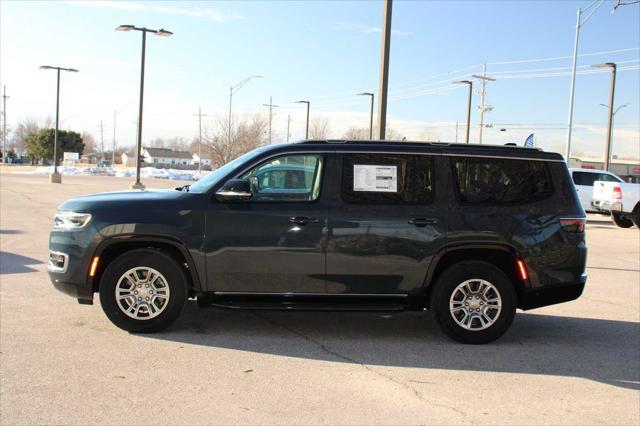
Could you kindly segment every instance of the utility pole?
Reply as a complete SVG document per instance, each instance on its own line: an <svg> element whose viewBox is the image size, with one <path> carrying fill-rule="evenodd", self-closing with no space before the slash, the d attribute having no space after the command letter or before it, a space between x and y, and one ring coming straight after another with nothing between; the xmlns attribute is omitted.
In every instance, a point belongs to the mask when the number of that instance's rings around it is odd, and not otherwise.
<svg viewBox="0 0 640 426"><path fill-rule="evenodd" d="M481 105L479 106L480 114L479 137L479 144L482 144L482 138L484 123L484 113L485 111L489 112L493 109L490 105L485 105L486 85L486 81L496 81L495 79L487 76L486 73L486 63L484 63L483 68L483 76L475 75L471 76L482 81L482 87L480 92L481 96Z"/></svg>
<svg viewBox="0 0 640 426"><path fill-rule="evenodd" d="M383 22L381 34L381 49L380 78L378 94L378 139L385 140L386 126L387 102L388 92L388 83L389 63L390 47L393 0L384 0Z"/></svg>
<svg viewBox="0 0 640 426"><path fill-rule="evenodd" d="M3 97L2 95L3 101L3 146L2 150L3 158L3 163L7 164L7 159L6 140L7 136L6 123L6 99L10 97L6 95L6 86L3 86Z"/></svg>
<svg viewBox="0 0 640 426"><path fill-rule="evenodd" d="M273 108L275 108L279 107L278 105L274 105L272 102L272 97L270 96L269 104L263 104L263 106L269 107L269 145L273 144L272 143L272 126Z"/></svg>
<svg viewBox="0 0 640 426"><path fill-rule="evenodd" d="M290 121L291 121L290 117L290 113L288 114L287 123L287 144L290 140Z"/></svg>
<svg viewBox="0 0 640 426"><path fill-rule="evenodd" d="M606 145L605 153L604 170L609 171L611 155L612 135L614 111L614 100L616 77L617 65L616 63L608 62L609 63L604 63L592 65L592 67L599 68L610 68L611 72L610 91L608 109L609 110L608 117L608 121Z"/></svg>
<svg viewBox="0 0 640 426"><path fill-rule="evenodd" d="M112 155L112 167L115 167L116 144L116 118L117 112L118 111L114 110L113 125L113 134Z"/></svg>
<svg viewBox="0 0 640 426"><path fill-rule="evenodd" d="M198 112L198 114L193 114L198 117L199 134L198 145L198 158L199 156L198 165L198 173L202 172L201 171L202 155L202 118L203 116L207 116L206 114L202 114L201 109L201 107L199 107Z"/></svg>
<svg viewBox="0 0 640 426"><path fill-rule="evenodd" d="M105 160L104 151L104 142L103 123L101 119L99 126L101 138L101 160Z"/></svg>

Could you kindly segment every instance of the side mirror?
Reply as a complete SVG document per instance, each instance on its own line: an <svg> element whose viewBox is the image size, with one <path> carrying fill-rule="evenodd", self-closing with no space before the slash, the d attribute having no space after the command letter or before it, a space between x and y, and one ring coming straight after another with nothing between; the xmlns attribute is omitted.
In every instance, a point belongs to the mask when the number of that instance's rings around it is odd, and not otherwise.
<svg viewBox="0 0 640 426"><path fill-rule="evenodd" d="M252 196L251 187L249 181L242 179L229 179L216 193L216 197L220 202L241 201L249 200Z"/></svg>

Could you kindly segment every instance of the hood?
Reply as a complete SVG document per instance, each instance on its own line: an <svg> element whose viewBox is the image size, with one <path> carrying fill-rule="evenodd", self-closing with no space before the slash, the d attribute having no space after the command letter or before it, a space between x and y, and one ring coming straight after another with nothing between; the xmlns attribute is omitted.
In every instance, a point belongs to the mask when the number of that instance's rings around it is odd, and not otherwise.
<svg viewBox="0 0 640 426"><path fill-rule="evenodd" d="M97 210L110 210L125 207L129 209L136 208L153 207L172 202L190 194L186 192L179 191L174 189L137 190L112 192L94 194L83 196L65 201L58 208L58 210L63 210L85 212L89 212Z"/></svg>

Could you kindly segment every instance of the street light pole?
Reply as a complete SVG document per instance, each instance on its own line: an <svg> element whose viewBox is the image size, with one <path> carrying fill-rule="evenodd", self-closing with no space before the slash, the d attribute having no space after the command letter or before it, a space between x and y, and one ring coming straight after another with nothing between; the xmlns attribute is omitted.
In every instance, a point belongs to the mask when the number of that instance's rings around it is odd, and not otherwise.
<svg viewBox="0 0 640 426"><path fill-rule="evenodd" d="M310 101L305 100L301 100L296 102L297 103L302 103L307 105L306 114L306 122L305 139L308 139L309 137L309 126L310 106Z"/></svg>
<svg viewBox="0 0 640 426"><path fill-rule="evenodd" d="M370 119L369 140L373 140L373 123L374 103L374 94L370 92L362 92L364 93L360 93L357 95L364 96L370 96L371 100L370 113Z"/></svg>
<svg viewBox="0 0 640 426"><path fill-rule="evenodd" d="M601 68L607 67L611 69L611 78L609 102L608 124L606 142L605 154L604 169L609 172L610 164L611 153L612 137L612 133L614 110L613 112L614 104L615 85L616 79L616 73L617 65L614 63L608 62L610 63L605 63L592 65L592 67Z"/></svg>
<svg viewBox="0 0 640 426"><path fill-rule="evenodd" d="M60 87L60 71L74 72L78 72L78 69L58 67L48 66L41 66L38 68L45 70L56 70L57 72L56 104L56 117L54 135L54 149L53 153L54 161L54 170L50 177L50 183L61 183L61 175L59 174L57 169L58 165L58 140L59 118L59 109Z"/></svg>
<svg viewBox="0 0 640 426"><path fill-rule="evenodd" d="M146 35L148 31L156 35L167 37L172 35L173 33L164 29L156 30L150 29L143 27L136 27L132 25L121 25L115 29L118 31L123 31L127 32L133 30L142 32L142 42L141 63L140 84L139 105L138 120L136 158L136 181L130 185L130 189L144 189L145 187L140 181L141 146L142 142L143 103L144 87L145 62L146 44Z"/></svg>
<svg viewBox="0 0 640 426"><path fill-rule="evenodd" d="M601 1L582 21L582 10L578 7L577 12L574 46L570 87L569 111L568 118L566 149L565 153L567 164L569 163L571 151L572 128L573 118L574 95L575 89L576 71L578 51L580 29L587 21L606 1ZM590 7L595 6L595 2L585 9L585 13Z"/></svg>
<svg viewBox="0 0 640 426"><path fill-rule="evenodd" d="M460 81L457 81L452 84L468 84L468 94L467 111L466 124L465 143L469 145L470 125L470 119L472 100L473 81L468 80L464 80Z"/></svg>
<svg viewBox="0 0 640 426"><path fill-rule="evenodd" d="M228 140L231 144L232 120L232 99L234 94L236 93L246 84L252 79L257 78L263 78L263 75L251 75L234 86L230 86L229 106L228 129Z"/></svg>

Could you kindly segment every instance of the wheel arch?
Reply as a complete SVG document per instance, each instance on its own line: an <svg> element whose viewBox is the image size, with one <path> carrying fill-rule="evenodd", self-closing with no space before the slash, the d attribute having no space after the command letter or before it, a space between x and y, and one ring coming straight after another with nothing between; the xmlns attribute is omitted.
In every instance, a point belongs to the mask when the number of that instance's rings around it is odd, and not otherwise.
<svg viewBox="0 0 640 426"><path fill-rule="evenodd" d="M93 292L98 292L103 272L112 261L123 253L136 249L145 248L160 250L170 255L184 268L186 275L189 280L189 291L191 295L202 291L202 284L192 257L187 248L180 242L171 238L167 237L136 235L138 236L125 236L109 238L98 245L93 256L99 258L98 266L93 277L88 277L88 283L92 288Z"/></svg>
<svg viewBox="0 0 640 426"><path fill-rule="evenodd" d="M425 302L427 307L431 307L432 296L436 287L436 283L440 275L450 266L461 261L474 260L486 262L502 270L512 282L516 291L517 298L519 307L523 290L529 286L529 280L523 280L519 274L517 261L522 259L516 249L506 244L466 244L462 245L450 246L442 249L435 255L425 278L424 289L426 298Z"/></svg>

